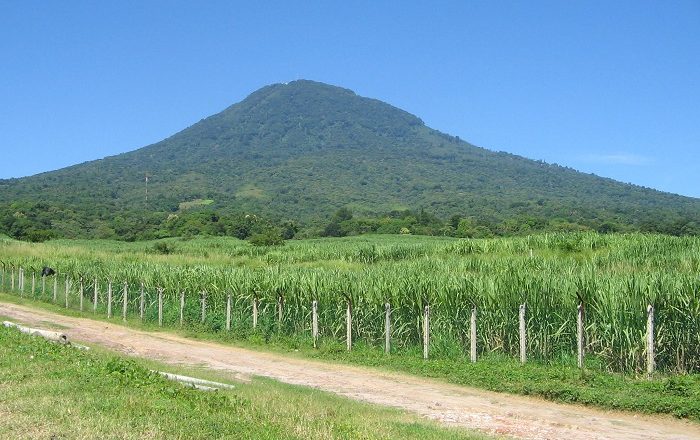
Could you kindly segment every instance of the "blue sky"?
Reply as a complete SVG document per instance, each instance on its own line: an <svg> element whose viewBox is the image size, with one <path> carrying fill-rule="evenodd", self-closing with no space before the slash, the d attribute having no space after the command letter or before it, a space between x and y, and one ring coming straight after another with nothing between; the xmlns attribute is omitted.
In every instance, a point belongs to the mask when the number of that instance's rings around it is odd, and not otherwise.
<svg viewBox="0 0 700 440"><path fill-rule="evenodd" d="M263 85L302 78L322 81L352 89L360 95L377 98L416 114L432 127L493 150L506 151L661 190L700 198L700 1L661 2L632 1L476 2L301 2L297 4L269 2L41 2L0 0L0 178L25 176L139 148L162 139L238 101Z"/></svg>

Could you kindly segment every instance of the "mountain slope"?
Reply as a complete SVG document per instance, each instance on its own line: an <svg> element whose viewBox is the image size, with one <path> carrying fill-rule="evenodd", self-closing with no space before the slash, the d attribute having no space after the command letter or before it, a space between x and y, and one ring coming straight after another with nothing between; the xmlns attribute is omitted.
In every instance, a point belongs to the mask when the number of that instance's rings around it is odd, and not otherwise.
<svg viewBox="0 0 700 440"><path fill-rule="evenodd" d="M163 216L178 211L182 202L213 199L212 209L249 212L280 219L294 219L306 224L320 223L338 208L345 206L360 214L385 213L394 210L423 208L443 218L457 214L495 222L522 215L545 219L560 218L580 224L609 221L632 225L653 222L700 221L700 200L647 189L508 154L482 149L427 127L419 118L380 101L361 97L348 90L312 81L296 81L286 84L269 85L253 93L244 100L156 144L127 153L21 179L0 180L0 205L27 200L70 209L82 215L103 218L122 211L159 213ZM144 176L150 175L146 204Z"/></svg>

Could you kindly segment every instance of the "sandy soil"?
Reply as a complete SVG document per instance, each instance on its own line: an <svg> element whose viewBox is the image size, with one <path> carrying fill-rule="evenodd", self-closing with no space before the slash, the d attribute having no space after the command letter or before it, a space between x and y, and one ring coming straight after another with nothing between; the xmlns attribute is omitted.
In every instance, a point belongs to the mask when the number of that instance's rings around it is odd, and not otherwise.
<svg viewBox="0 0 700 440"><path fill-rule="evenodd" d="M534 398L508 395L448 384L439 381L402 374L383 372L371 369L308 360L188 339L165 332L146 332L86 318L76 318L16 305L0 303L0 315L37 328L59 328L74 341L100 345L129 355L154 359L167 363L203 366L223 372L240 380L252 376L265 376L287 383L312 387L362 401L399 408L451 426L459 426L521 439L626 439L700 439L700 424L658 416L646 416L600 410L579 406L553 403Z"/></svg>

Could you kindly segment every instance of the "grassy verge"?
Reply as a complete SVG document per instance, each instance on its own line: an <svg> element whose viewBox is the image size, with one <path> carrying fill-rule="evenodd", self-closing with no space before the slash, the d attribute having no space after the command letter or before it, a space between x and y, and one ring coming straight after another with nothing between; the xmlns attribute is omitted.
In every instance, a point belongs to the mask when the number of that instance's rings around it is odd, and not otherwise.
<svg viewBox="0 0 700 440"><path fill-rule="evenodd" d="M375 367L445 380L452 383L476 387L494 391L535 396L554 401L581 404L609 409L623 410L652 414L667 414L700 422L700 375L657 377L653 380L608 373L593 369L581 370L575 367L533 362L523 365L511 358L495 355L488 356L473 364L466 358L461 357L444 359L421 360L418 353L412 356L386 356L379 349L368 347L357 347L352 353L342 352L335 349L322 349L317 353L308 353L313 357Z"/></svg>
<svg viewBox="0 0 700 440"><path fill-rule="evenodd" d="M533 361L521 366L515 359L498 355L485 356L473 365L463 356L454 356L424 361L417 349L397 352L388 356L383 353L381 348L358 343L349 354L343 343L336 341L322 341L318 350L311 349L311 340L303 338L273 338L267 341L253 333L243 338L223 333L200 332L195 328L179 329L166 329L194 339L203 339L319 360L368 366L390 371L396 371L444 380L448 382L501 392L535 396L558 402L575 403L605 408L652 414L667 414L700 422L700 375L656 376L652 381L645 378L604 372L595 363L594 359L589 360L588 368L582 371L575 367L574 360L545 364ZM80 313L49 304L33 302L1 293L0 299L75 316ZM149 324L143 325L137 321L131 321L130 325L153 330L159 329Z"/></svg>
<svg viewBox="0 0 700 440"><path fill-rule="evenodd" d="M282 384L269 380L257 379L249 384L236 384L236 389L211 393L194 390L166 380L145 367L173 370L153 362L135 361L97 350L85 352L51 343L0 326L0 438L121 438L185 438L189 439L230 438L280 439L287 438L353 438L480 439L484 436L463 431L446 429L399 411L355 402L315 390Z"/></svg>

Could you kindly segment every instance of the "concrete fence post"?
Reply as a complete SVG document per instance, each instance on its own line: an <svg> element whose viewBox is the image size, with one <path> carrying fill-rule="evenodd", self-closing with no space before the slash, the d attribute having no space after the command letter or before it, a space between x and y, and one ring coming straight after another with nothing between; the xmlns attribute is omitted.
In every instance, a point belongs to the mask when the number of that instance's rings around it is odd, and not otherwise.
<svg viewBox="0 0 700 440"><path fill-rule="evenodd" d="M32 274L32 287L31 285L32 293L32 298L35 298L36 296L35 283L36 285L36 272L33 271Z"/></svg>
<svg viewBox="0 0 700 440"><path fill-rule="evenodd" d="M647 310L647 343L646 341L647 349L647 373L649 378L651 379L655 370L655 355L654 322L654 308L652 305L648 305Z"/></svg>
<svg viewBox="0 0 700 440"><path fill-rule="evenodd" d="M579 369L584 367L585 346L584 329L584 306L581 302L577 308L577 352L578 356L577 361Z"/></svg>
<svg viewBox="0 0 700 440"><path fill-rule="evenodd" d="M96 278L94 279L93 294L93 313L96 313L97 309L98 301L98 279Z"/></svg>
<svg viewBox="0 0 700 440"><path fill-rule="evenodd" d="M185 292L184 290L180 292L179 311L179 325L182 327L184 324L184 317L185 297Z"/></svg>
<svg viewBox="0 0 700 440"><path fill-rule="evenodd" d="M277 310L278 314L277 319L278 328L278 332L281 332L282 328L283 314L284 301L284 297L282 295L278 295L277 302Z"/></svg>
<svg viewBox="0 0 700 440"><path fill-rule="evenodd" d="M128 285L126 281L125 281L123 285L123 304L122 317L123 321L126 321L127 316L128 304Z"/></svg>
<svg viewBox="0 0 700 440"><path fill-rule="evenodd" d="M65 298L65 308L68 308L69 306L69 278L67 274L65 277L65 292L64 290Z"/></svg>
<svg viewBox="0 0 700 440"><path fill-rule="evenodd" d="M477 309L474 305L471 310L470 323L470 359L473 364L477 361Z"/></svg>
<svg viewBox="0 0 700 440"><path fill-rule="evenodd" d="M79 284L80 308L80 312L82 313L84 309L84 286L83 279L82 276L79 280Z"/></svg>
<svg viewBox="0 0 700 440"><path fill-rule="evenodd" d="M346 345L347 351L351 351L352 347L352 305L350 300L346 300Z"/></svg>
<svg viewBox="0 0 700 440"><path fill-rule="evenodd" d="M259 300L257 296L256 295L253 299L253 327L254 329L257 328L258 319L259 307Z"/></svg>
<svg viewBox="0 0 700 440"><path fill-rule="evenodd" d="M520 351L520 360L521 364L527 363L526 362L526 304L521 304L519 308L519 329Z"/></svg>
<svg viewBox="0 0 700 440"><path fill-rule="evenodd" d="M163 288L159 286L158 291L158 324L161 328L163 324Z"/></svg>
<svg viewBox="0 0 700 440"><path fill-rule="evenodd" d="M390 321L391 313L391 305L387 302L385 305L385 345L384 350L386 354L390 354L391 324L391 319Z"/></svg>
<svg viewBox="0 0 700 440"><path fill-rule="evenodd" d="M206 317L206 291L202 291L201 294L201 321L202 325L205 321Z"/></svg>
<svg viewBox="0 0 700 440"><path fill-rule="evenodd" d="M108 281L107 303L107 317L110 318L112 317L112 285L111 281Z"/></svg>
<svg viewBox="0 0 700 440"><path fill-rule="evenodd" d="M55 303L57 302L57 298L58 286L57 288L58 280L58 274L55 274L54 276L53 291L53 302Z"/></svg>
<svg viewBox="0 0 700 440"><path fill-rule="evenodd" d="M144 319L145 307L145 293L144 284L142 281L140 284L140 290L139 311L139 316L141 321L145 320Z"/></svg>
<svg viewBox="0 0 700 440"><path fill-rule="evenodd" d="M312 329L313 347L317 349L318 333L318 305L316 300L313 300L312 305Z"/></svg>
<svg viewBox="0 0 700 440"><path fill-rule="evenodd" d="M231 327L231 294L229 293L227 294L226 313L226 331L230 331Z"/></svg>
<svg viewBox="0 0 700 440"><path fill-rule="evenodd" d="M423 358L428 360L429 350L430 328L430 306L426 305L424 308L423 325Z"/></svg>

